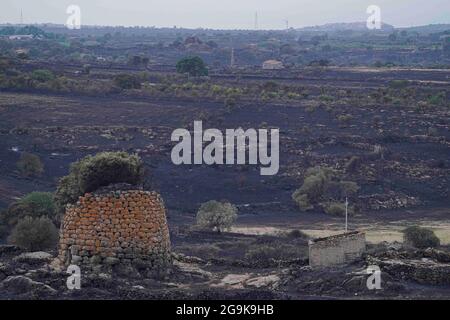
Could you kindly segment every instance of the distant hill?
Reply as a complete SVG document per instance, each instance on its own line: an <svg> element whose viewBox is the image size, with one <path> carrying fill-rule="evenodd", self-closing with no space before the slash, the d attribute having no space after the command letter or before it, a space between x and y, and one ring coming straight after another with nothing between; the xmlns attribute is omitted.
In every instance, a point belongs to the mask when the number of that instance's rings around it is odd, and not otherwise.
<svg viewBox="0 0 450 320"><path fill-rule="evenodd" d="M450 31L450 24L432 24L430 25L420 26L414 27L398 28L398 30L403 30L412 31L424 34L431 33L439 33L447 31Z"/></svg>
<svg viewBox="0 0 450 320"><path fill-rule="evenodd" d="M325 32L340 31L350 30L355 31L368 31L367 27L366 22L352 22L350 23L330 23L318 26L314 26L306 27L298 29L300 31L321 31ZM394 26L382 22L381 30L386 31L395 30Z"/></svg>

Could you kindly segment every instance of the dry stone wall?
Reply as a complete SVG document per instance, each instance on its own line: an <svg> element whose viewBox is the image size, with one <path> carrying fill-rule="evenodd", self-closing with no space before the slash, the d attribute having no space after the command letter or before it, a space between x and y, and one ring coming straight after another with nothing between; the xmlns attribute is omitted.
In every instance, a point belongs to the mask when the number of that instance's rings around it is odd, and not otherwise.
<svg viewBox="0 0 450 320"><path fill-rule="evenodd" d="M73 264L80 265L111 265L133 263L138 262L154 269L165 268L171 264L170 253L170 240L163 200L157 193L139 190L128 190L124 191L108 191L102 194L88 193L81 197L75 205L68 205L61 227L58 260L65 265Z"/></svg>

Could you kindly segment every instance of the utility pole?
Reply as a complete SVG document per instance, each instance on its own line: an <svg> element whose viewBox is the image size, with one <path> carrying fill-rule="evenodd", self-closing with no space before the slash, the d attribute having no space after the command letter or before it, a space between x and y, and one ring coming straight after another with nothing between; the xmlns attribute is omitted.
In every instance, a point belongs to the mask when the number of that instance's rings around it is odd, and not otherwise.
<svg viewBox="0 0 450 320"><path fill-rule="evenodd" d="M23 25L23 11L21 8L20 19L20 24Z"/></svg>
<svg viewBox="0 0 450 320"><path fill-rule="evenodd" d="M234 68L235 64L235 52L233 47L231 48L231 52L230 67L233 68Z"/></svg>
<svg viewBox="0 0 450 320"><path fill-rule="evenodd" d="M345 207L345 231L347 234L348 230L348 199L346 196Z"/></svg>
<svg viewBox="0 0 450 320"><path fill-rule="evenodd" d="M258 30L258 14L256 10L255 15L255 22L254 20L255 26L255 30Z"/></svg>

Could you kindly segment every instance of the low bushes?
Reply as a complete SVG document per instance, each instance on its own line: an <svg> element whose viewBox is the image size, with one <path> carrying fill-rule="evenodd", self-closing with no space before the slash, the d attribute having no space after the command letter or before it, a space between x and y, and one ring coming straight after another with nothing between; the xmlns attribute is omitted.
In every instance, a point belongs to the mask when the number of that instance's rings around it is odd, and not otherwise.
<svg viewBox="0 0 450 320"><path fill-rule="evenodd" d="M37 69L39 70L34 70L31 74L31 78L39 82L44 82L52 80L56 77L54 75L50 70L42 69Z"/></svg>
<svg viewBox="0 0 450 320"><path fill-rule="evenodd" d="M22 247L30 251L37 251L47 249L56 246L58 239L58 230L49 218L45 217L35 218L29 217L25 217L18 222L8 239L9 243Z"/></svg>
<svg viewBox="0 0 450 320"><path fill-rule="evenodd" d="M322 204L322 206L324 210L327 214L338 216L345 216L345 211L346 211L345 207L345 203L335 202L329 202L331 203L326 203ZM349 206L347 209L349 215L353 215L354 213L354 208Z"/></svg>
<svg viewBox="0 0 450 320"><path fill-rule="evenodd" d="M16 202L12 204L6 209L0 212L0 239L6 237L13 228L17 225L19 221L27 217L37 218L46 217L50 219L55 225L59 225L60 221L60 217L57 213L53 199L53 194L48 192L32 192Z"/></svg>
<svg viewBox="0 0 450 320"><path fill-rule="evenodd" d="M331 168L323 167L313 167L306 170L304 181L301 187L292 194L292 198L302 212L303 211L312 210L316 204L320 206L330 213L335 214L340 214L342 210L341 209L339 203L342 203L345 198L355 195L358 191L359 187L355 182L342 180L337 172Z"/></svg>
<svg viewBox="0 0 450 320"><path fill-rule="evenodd" d="M123 152L104 152L93 156L88 156L72 164L68 175L60 179L55 195L55 201L58 211L62 212L67 204L76 202L80 196L88 192L94 191L101 187L116 183L126 183L134 185L140 184L144 178L144 171L143 164L139 156L130 154Z"/></svg>
<svg viewBox="0 0 450 320"><path fill-rule="evenodd" d="M294 239L302 239L306 240L309 239L309 236L300 230L296 229L292 230L287 233L286 232L286 237Z"/></svg>
<svg viewBox="0 0 450 320"><path fill-rule="evenodd" d="M405 244L418 248L423 249L431 247L432 248L440 246L440 240L431 229L424 228L417 226L412 226L403 230L403 236Z"/></svg>
<svg viewBox="0 0 450 320"><path fill-rule="evenodd" d="M283 261L287 261L299 258L306 258L306 253L304 252L304 248L300 248L295 245L285 244L274 242L276 243L254 245L249 248L245 255L245 259L252 263L261 267L268 267L272 266L278 262Z"/></svg>
<svg viewBox="0 0 450 320"><path fill-rule="evenodd" d="M46 216L55 222L57 220L55 207L52 193L44 192L33 192L16 202L10 205L8 209L7 208L1 216L1 218L6 225L13 226L21 219L27 216L37 217Z"/></svg>
<svg viewBox="0 0 450 320"><path fill-rule="evenodd" d="M114 77L114 84L123 89L140 89L141 87L141 79L138 77L133 75L125 74L120 74Z"/></svg>

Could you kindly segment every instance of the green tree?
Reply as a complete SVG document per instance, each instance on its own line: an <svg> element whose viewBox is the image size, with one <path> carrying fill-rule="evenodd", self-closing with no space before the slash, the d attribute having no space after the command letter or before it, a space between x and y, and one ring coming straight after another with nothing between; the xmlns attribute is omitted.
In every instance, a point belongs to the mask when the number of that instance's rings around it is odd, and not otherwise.
<svg viewBox="0 0 450 320"><path fill-rule="evenodd" d="M17 167L20 173L24 176L37 176L41 175L44 171L44 166L42 162L38 156L30 153L24 152L21 156L19 161L17 163Z"/></svg>
<svg viewBox="0 0 450 320"><path fill-rule="evenodd" d="M212 200L201 205L197 213L196 219L197 221L197 225L201 227L201 228L215 230L219 233L226 229L230 228L237 217L237 208L229 202L220 202Z"/></svg>
<svg viewBox="0 0 450 320"><path fill-rule="evenodd" d="M207 76L208 74L208 70L204 62L200 57L196 56L197 57L187 57L180 60L176 65L176 69L178 73L187 73L191 76Z"/></svg>

